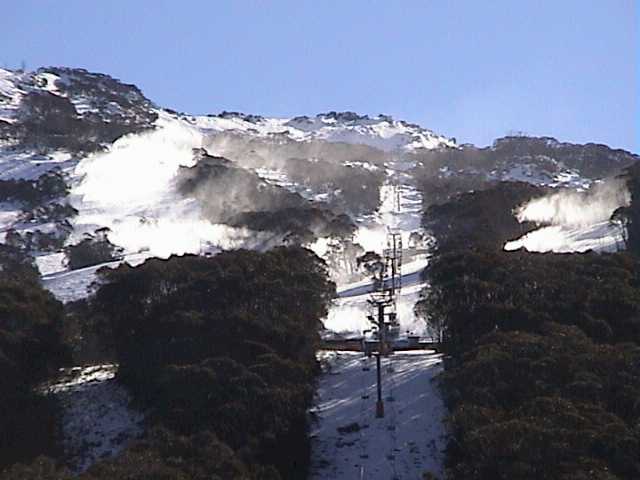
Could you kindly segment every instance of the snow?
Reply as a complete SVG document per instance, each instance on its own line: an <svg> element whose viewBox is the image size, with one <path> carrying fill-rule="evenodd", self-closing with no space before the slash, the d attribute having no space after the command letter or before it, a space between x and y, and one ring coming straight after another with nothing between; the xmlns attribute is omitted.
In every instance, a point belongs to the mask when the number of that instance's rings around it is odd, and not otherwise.
<svg viewBox="0 0 640 480"><path fill-rule="evenodd" d="M40 72L34 76L36 82L43 90L47 91L56 95L61 95L57 85L60 77L54 74L47 72Z"/></svg>
<svg viewBox="0 0 640 480"><path fill-rule="evenodd" d="M259 177L269 184L283 188L293 193L297 193L306 199L318 201L328 201L331 194L325 193L317 194L311 189L299 184L292 182L284 171L277 169L261 167L254 170Z"/></svg>
<svg viewBox="0 0 640 480"><path fill-rule="evenodd" d="M130 440L140 437L143 431L144 415L131 407L129 393L115 381L116 365L107 364L84 367L79 367L63 370L62 378L45 387L45 392L54 395L60 403L62 411L61 428L65 459L75 473L81 473L99 460L114 456L124 449Z"/></svg>
<svg viewBox="0 0 640 480"><path fill-rule="evenodd" d="M24 93L17 85L23 80L24 74L3 69L0 68L0 120L11 123L15 120L15 116L19 107L22 97Z"/></svg>
<svg viewBox="0 0 640 480"><path fill-rule="evenodd" d="M531 221L547 225L527 234L521 238L505 243L504 250L516 250L522 248L535 252L583 252L588 250L601 251L616 251L624 249L625 227L610 221L611 215L617 208L630 205L630 194L624 180L617 177L594 183L586 192L576 189L563 189L540 198L534 199L520 206L514 213L519 221Z"/></svg>
<svg viewBox="0 0 640 480"><path fill-rule="evenodd" d="M72 194L82 197L82 207L86 204L95 204L104 208L131 210L133 208L142 208L161 200L169 188L172 179L180 166L192 166L194 162L192 149L202 147L202 135L181 122L176 121L165 115L161 115L157 122L156 129L138 134L127 135L119 139L105 152L99 152L81 161L74 172L77 177L86 177L73 189Z"/></svg>
<svg viewBox="0 0 640 480"><path fill-rule="evenodd" d="M408 237L411 232L420 229L422 214L422 193L413 186L397 180L394 183L388 183L382 186L381 191L381 205L379 210L380 222L385 225L391 230L399 230L403 232L403 242L408 242Z"/></svg>
<svg viewBox="0 0 640 480"><path fill-rule="evenodd" d="M207 244L219 248L257 247L269 241L273 235L253 232L249 230L214 224L203 217L199 203L191 199L185 199L175 190L174 177L181 166L194 166L193 149L202 147L203 132L182 120L159 110L159 117L153 130L120 138L105 152L98 153L84 159L78 164L73 176L79 180L73 185L70 196L71 204L80 211L73 221L75 237L102 227L110 228L109 239L129 252L148 250L150 255L166 258L172 254L199 253Z"/></svg>
<svg viewBox="0 0 640 480"><path fill-rule="evenodd" d="M355 295L348 295L356 292L368 292L373 289L369 282L366 286L340 293L338 298L334 300L327 317L324 321L324 327L328 330L342 334L361 334L364 330L372 328L367 316L373 312L369 301L371 296L367 293L363 293ZM396 303L396 310L401 332L407 332L417 335L424 335L428 333L426 324L423 320L415 316L414 307L425 284L421 282L408 286L404 286L397 296ZM418 279L420 274L412 274Z"/></svg>
<svg viewBox="0 0 640 480"><path fill-rule="evenodd" d="M616 252L624 249L624 227L605 220L594 224L575 227L560 225L555 225L544 227L529 233L519 239L505 243L504 249L510 251L522 248L532 252L554 252L558 253L583 252L590 250L602 252Z"/></svg>
<svg viewBox="0 0 640 480"><path fill-rule="evenodd" d="M67 170L73 168L77 163L77 159L74 159L69 153L60 151L53 154L44 155L32 152L13 151L10 149L0 147L0 180L17 179L34 180L43 174L55 169Z"/></svg>
<svg viewBox="0 0 640 480"><path fill-rule="evenodd" d="M524 182L540 186L573 188L579 190L585 190L589 188L593 182L591 179L581 176L578 170L571 169L566 169L563 165L552 158L546 157L533 159L529 157L519 159L519 163L515 164L511 164L506 168L502 170L493 170L487 176L487 180L510 181L514 181ZM527 160L544 160L548 163L547 167L538 163L527 163ZM449 176L453 173L448 171L447 167L442 167L441 171L445 176ZM468 173L480 173L472 169L464 169Z"/></svg>
<svg viewBox="0 0 640 480"><path fill-rule="evenodd" d="M390 232L400 233L404 247L408 246L411 233L421 231L422 207L422 196L420 191L408 182L412 180L401 170L405 165L394 162L387 166L387 178L380 190L380 208L372 215L364 216L357 219L358 228L354 237L354 242L359 244L367 251L371 251L381 254L387 246L387 239Z"/></svg>
<svg viewBox="0 0 640 480"><path fill-rule="evenodd" d="M343 163L345 166L349 166L360 167L373 172L377 171L381 168L377 166L368 162L354 161L347 161Z"/></svg>
<svg viewBox="0 0 640 480"><path fill-rule="evenodd" d="M361 334L363 330L370 329L371 325L367 318L371 308L369 302L373 287L371 279L367 278L360 281L338 287L338 298L334 300L327 317L324 322L324 328L334 332L344 334ZM426 331L426 325L423 320L416 317L413 309L419 298L420 292L426 284L421 280L421 273L428 264L428 258L419 258L403 266L402 289L397 297L396 309L401 332L408 332L418 335L425 335Z"/></svg>
<svg viewBox="0 0 640 480"><path fill-rule="evenodd" d="M444 419L446 411L437 386L437 376L442 370L441 356L429 351L397 352L382 358L382 387L385 410L385 418L375 418L376 390L376 376L375 359L353 352L320 352L319 356L324 362L324 372L320 379L312 414L317 420L311 431L312 451L312 466L310 478L314 480L388 479L419 480L426 470L442 477L444 449L446 442ZM352 432L338 430L349 426L355 427Z"/></svg>
<svg viewBox="0 0 640 480"><path fill-rule="evenodd" d="M12 226L19 218L21 214L21 210L19 206L14 203L10 202L0 202L0 232L4 232Z"/></svg>
<svg viewBox="0 0 640 480"><path fill-rule="evenodd" d="M75 301L85 298L93 292L95 287L94 283L98 278L96 273L101 267L116 268L122 263L125 262L132 266L138 265L151 256L144 252L143 253L127 255L124 260L120 260L96 265L74 270L61 270L54 271L55 267L55 259L47 259L39 260L42 264L46 265L51 273L42 274L42 284L47 289L59 300L64 303Z"/></svg>
<svg viewBox="0 0 640 480"><path fill-rule="evenodd" d="M350 121L337 120L322 114L312 118L297 119L283 118L262 118L255 120L240 116L205 116L187 117L189 122L201 129L212 132L234 131L261 137L271 137L275 135L284 135L290 139L300 141L321 140L366 145L385 151L409 151L417 149L431 149L446 146L456 146L452 140L415 125L407 124L406 122L393 120L386 116L381 116Z"/></svg>
<svg viewBox="0 0 640 480"><path fill-rule="evenodd" d="M44 276L48 276L65 270L66 255L62 252L57 252L53 253L41 255L35 257L35 262L41 275Z"/></svg>
<svg viewBox="0 0 640 480"><path fill-rule="evenodd" d="M416 257L415 259L407 263L402 266L402 283L403 287L413 286L421 283L421 274L424 269L428 265L429 261L427 257ZM368 277L362 280L348 284L339 285L337 291L339 297L347 297L363 295L371 292L373 288L371 280Z"/></svg>
<svg viewBox="0 0 640 480"><path fill-rule="evenodd" d="M404 249L408 246L411 233L419 231L422 217L422 195L410 182L411 178L403 172L412 165L406 165L402 162L394 161L387 164L387 178L380 191L380 206L373 216L358 219L359 226L353 240L366 250L382 254L387 245L388 235L391 232L401 233ZM353 283L338 285L338 298L334 300L324 324L326 329L343 334L358 334L372 326L366 317L370 312L369 295L374 289L370 278ZM421 335L427 333L425 323L414 315L414 307L425 284L420 275L429 262L426 255L414 256L412 260L402 265L402 289L397 297L396 308L401 331Z"/></svg>

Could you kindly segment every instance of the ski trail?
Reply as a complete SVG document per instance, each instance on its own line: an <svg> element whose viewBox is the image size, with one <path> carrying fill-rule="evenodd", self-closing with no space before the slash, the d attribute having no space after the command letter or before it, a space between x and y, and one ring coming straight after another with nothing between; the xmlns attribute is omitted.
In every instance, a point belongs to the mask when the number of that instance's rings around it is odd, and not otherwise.
<svg viewBox="0 0 640 480"><path fill-rule="evenodd" d="M396 352L382 359L382 390L386 416L381 419L375 417L377 395L375 358L368 358L357 352L320 352L319 355L327 361L324 374L320 378L313 412L318 416L311 433L312 457L310 479L315 480L347 480L363 478L369 480L389 480L395 478L405 480L420 480L424 472L430 471L441 477L443 471L442 456L446 441L443 421L445 408L436 385L432 380L442 371L441 356L430 351Z"/></svg>

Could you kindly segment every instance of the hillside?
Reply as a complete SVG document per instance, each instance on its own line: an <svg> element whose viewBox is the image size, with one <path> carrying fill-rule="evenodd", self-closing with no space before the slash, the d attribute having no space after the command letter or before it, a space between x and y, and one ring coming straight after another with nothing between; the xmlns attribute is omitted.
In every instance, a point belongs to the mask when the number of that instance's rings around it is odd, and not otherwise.
<svg viewBox="0 0 640 480"><path fill-rule="evenodd" d="M126 255L144 252L165 257L172 253L194 253L240 246L259 248L285 243L310 245L331 262L335 277L355 281L352 267L357 251L382 248L386 220L382 212L400 191L403 198L425 208L466 191L484 189L499 181L522 181L540 186L584 189L638 160L637 155L599 145L573 145L550 138L505 137L487 149L461 144L423 127L384 115L370 116L347 112L330 112L308 117L278 119L234 112L195 116L159 108L136 87L105 75L69 68L43 68L33 72L0 70L0 159L1 229L6 240L40 257L78 243L98 229L108 228L108 239ZM408 246L411 233L420 234L418 218L400 223Z"/></svg>
<svg viewBox="0 0 640 480"><path fill-rule="evenodd" d="M634 260L624 254L572 254L584 251L613 252L638 244L634 220L638 155L596 144L577 145L546 137L508 136L485 148L461 143L416 124L381 114L373 116L336 111L292 118L273 118L238 112L192 115L160 107L134 85L81 69L50 67L31 72L0 69L0 252L4 304L0 317L0 365L7 374L0 403L18 414L0 419L19 441L0 461L2 479L131 478L226 479L350 478L364 468L378 479L393 475L419 476L427 470L455 478L553 478L554 472L587 467L624 478L636 473L636 375L625 362L636 362L637 300ZM372 279L363 259L383 255L391 232L399 234L402 284L395 306L400 336L415 335L448 342L449 364L433 352L385 358L393 416L366 428L374 379L367 362L340 354L321 366L316 357L323 338L357 337L370 328ZM568 405L567 432L543 425L532 438L530 419L556 415ZM592 439L575 448L576 458L556 454L561 442L569 443L575 431ZM527 439L527 448L506 447L502 435ZM552 375L536 383L550 365L565 375L568 387ZM444 370L446 409L436 378ZM348 428L347 418L360 423L357 437ZM611 444L622 452L618 458L607 443L619 433L622 437ZM442 426L447 407L451 413L451 430ZM20 352L24 347L38 359L37 366ZM41 439L30 446L20 430ZM565 257L530 252L567 252ZM534 386L517 383L520 374Z"/></svg>

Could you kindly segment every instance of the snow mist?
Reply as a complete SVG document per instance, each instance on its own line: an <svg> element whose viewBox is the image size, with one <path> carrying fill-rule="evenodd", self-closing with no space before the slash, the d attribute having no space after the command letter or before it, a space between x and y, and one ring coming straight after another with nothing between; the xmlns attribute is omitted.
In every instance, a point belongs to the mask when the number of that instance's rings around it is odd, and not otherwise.
<svg viewBox="0 0 640 480"><path fill-rule="evenodd" d="M532 200L517 209L516 214L519 222L530 221L540 224L571 226L587 226L609 219L614 211L621 206L628 206L630 201L630 194L623 179L613 178L594 184L589 190L582 192L565 190L540 198Z"/></svg>
<svg viewBox="0 0 640 480"><path fill-rule="evenodd" d="M514 212L520 222L529 221L547 225L505 245L504 250L516 250L522 248L534 252L583 252L588 250L603 251L615 251L623 248L624 227L610 222L611 215L618 207L630 205L630 194L623 179L613 178L594 184L588 191L582 192L565 190L540 198L529 201Z"/></svg>
<svg viewBox="0 0 640 480"><path fill-rule="evenodd" d="M126 136L116 141L107 151L95 154L81 161L75 171L82 178L71 190L71 202L80 211L74 221L75 230L71 242L79 241L83 233L92 233L96 228L107 227L111 229L109 237L112 242L124 248L127 253L145 251L151 255L165 258L173 254L198 253L204 250L238 248L266 248L273 240L273 236L251 231L212 223L204 218L199 203L191 199L185 199L175 191L174 179L179 167L194 165L193 149L201 147L205 138L199 130L161 112L155 129L147 132Z"/></svg>

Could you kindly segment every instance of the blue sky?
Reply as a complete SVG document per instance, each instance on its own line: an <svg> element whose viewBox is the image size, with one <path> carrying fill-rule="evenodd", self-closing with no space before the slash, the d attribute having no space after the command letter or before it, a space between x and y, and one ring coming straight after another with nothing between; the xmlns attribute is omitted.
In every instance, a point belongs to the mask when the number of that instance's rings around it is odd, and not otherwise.
<svg viewBox="0 0 640 480"><path fill-rule="evenodd" d="M0 66L17 67L24 62L28 68L51 65L76 66L107 73L138 86L157 104L193 114L233 110L276 116L312 114L330 110L351 110L367 114L387 113L464 141L484 145L511 131L554 136L562 140L580 142L595 141L640 152L639 16L637 0L532 0L312 1L150 1L23 0L2 2L0 22Z"/></svg>

